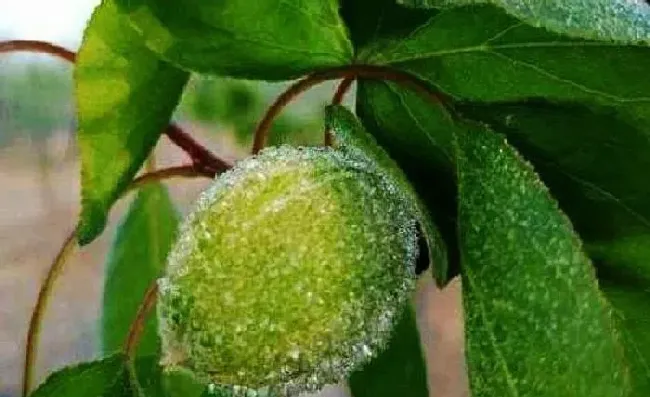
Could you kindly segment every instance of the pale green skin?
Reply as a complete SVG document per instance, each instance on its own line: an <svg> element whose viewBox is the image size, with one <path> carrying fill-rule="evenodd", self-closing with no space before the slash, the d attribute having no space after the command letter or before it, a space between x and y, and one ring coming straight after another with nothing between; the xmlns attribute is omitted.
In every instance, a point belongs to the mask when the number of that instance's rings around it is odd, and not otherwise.
<svg viewBox="0 0 650 397"><path fill-rule="evenodd" d="M158 308L164 352L163 365L188 368L200 377L218 384L238 385L254 389L269 387L280 394L291 395L304 390L317 390L325 384L340 381L382 349L388 341L394 320L404 307L415 284L415 262L417 254L416 222L399 189L367 159L332 149L297 149L284 147L268 149L258 156L239 163L234 170L221 176L201 198L197 207L186 221L170 256L165 278L160 280L160 298Z"/></svg>

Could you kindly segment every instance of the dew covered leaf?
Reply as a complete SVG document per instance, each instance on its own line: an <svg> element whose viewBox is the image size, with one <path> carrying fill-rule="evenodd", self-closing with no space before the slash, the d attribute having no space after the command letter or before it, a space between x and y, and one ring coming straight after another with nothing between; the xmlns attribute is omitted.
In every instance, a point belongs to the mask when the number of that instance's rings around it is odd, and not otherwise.
<svg viewBox="0 0 650 397"><path fill-rule="evenodd" d="M646 136L650 136L650 81L645 76L650 66L650 47L589 42L561 37L545 30L524 25L495 7L474 6L447 10L430 19L427 24L399 37L381 37L361 51L361 57L371 62L386 64L414 73L459 99L486 102L513 103L543 97L550 102L568 102L599 107ZM459 127L449 122L439 108L402 88L392 84L361 81L357 97L357 112L366 127L404 170L427 203L449 247L450 277L457 271L457 257L454 227L453 197L455 192L449 146L451 133ZM565 134L556 134L554 139L570 139L574 131L564 128ZM587 142L589 130L582 128L580 134ZM432 187L431 180L435 180L436 191Z"/></svg>
<svg viewBox="0 0 650 397"><path fill-rule="evenodd" d="M510 14L534 26L543 27L556 32L573 36L591 39L650 43L650 5L643 0L493 0L397 0L398 3L409 6L431 8L458 6L487 3L500 7Z"/></svg>
<svg viewBox="0 0 650 397"><path fill-rule="evenodd" d="M456 187L453 172L451 139L453 132L463 128L455 124L445 111L420 95L388 82L359 81L357 97L357 114L365 127L408 177L438 228L447 249L447 270L445 279L437 279L438 284L455 276L458 272L458 261L455 210L455 201Z"/></svg>
<svg viewBox="0 0 650 397"><path fill-rule="evenodd" d="M301 76L316 69L343 65L351 60L352 48L344 25L339 15L339 0L291 0L221 1L186 0L174 7L163 0L115 0L119 7L129 15L131 23L142 36L148 47L162 57L179 66L193 71L242 78L266 80L285 80Z"/></svg>
<svg viewBox="0 0 650 397"><path fill-rule="evenodd" d="M142 302L146 290L155 279L160 276L166 262L166 258L175 237L178 221L178 217L166 187L158 183L146 185L139 190L135 199L124 216L118 229L106 265L102 319L102 346L104 353L111 353L121 348L129 329ZM140 340L138 353L145 355L159 353L159 339L157 333L157 322L155 316L149 316Z"/></svg>
<svg viewBox="0 0 650 397"><path fill-rule="evenodd" d="M611 274L605 275L599 274L600 283L601 287L614 308L614 315L621 330L622 342L626 351L626 357L630 366L632 390L631 397L646 397L650 391L650 334L648 330L650 326L650 278L640 279L632 279Z"/></svg>
<svg viewBox="0 0 650 397"><path fill-rule="evenodd" d="M127 19L115 6L113 0L104 0L94 13L86 29L75 67L75 88L78 122L77 137L81 155L82 210L78 236L80 244L86 244L93 240L105 227L107 213L112 205L129 184L156 143L163 129L167 125L188 77L188 73L180 70L160 60L144 46L137 33L128 23Z"/></svg>
<svg viewBox="0 0 650 397"><path fill-rule="evenodd" d="M459 193L459 237L461 246L467 358L471 388L475 396L611 396L626 396L629 388L623 353L608 304L599 291L593 268L570 224L531 167L505 142L503 137L477 125L467 133L458 135L457 154Z"/></svg>
<svg viewBox="0 0 650 397"><path fill-rule="evenodd" d="M646 396L650 388L650 342L644 333L650 317L649 294L650 288L650 188L645 170L650 169L650 139L645 131L639 130L610 109L569 103L560 104L541 101L530 101L521 103L483 104L466 104L461 108L464 114L488 123L498 130L507 134L510 143L534 164L543 181L550 189L562 209L570 218L585 244L586 250L598 269L598 279L621 321L621 327L627 355L630 361L634 396Z"/></svg>
<svg viewBox="0 0 650 397"><path fill-rule="evenodd" d="M396 396L425 397L429 396L427 381L427 371L419 335L414 308L410 305L404 312L400 320L395 327L387 348L362 368L351 375L348 382L353 397L392 397Z"/></svg>
<svg viewBox="0 0 650 397"><path fill-rule="evenodd" d="M650 277L650 252L643 249L643 241L650 241L650 188L645 170L650 169L650 135L609 108L571 103L553 103L538 100L534 101L492 104L464 104L460 110L467 116L485 122L507 135L509 142L533 164L544 182L550 189L563 211L567 214L586 245L586 250L599 267L606 267L613 271L626 273L641 277Z"/></svg>
<svg viewBox="0 0 650 397"><path fill-rule="evenodd" d="M406 176L396 163L364 128L360 122L352 113L342 106L328 106L326 110L326 125L334 134L337 146L342 150L354 152L361 156L366 156L378 164L381 168L403 191L407 196L417 215L418 220L427 241L429 252L430 265L436 278L442 286L447 280L447 261L446 248L426 206L419 197Z"/></svg>
<svg viewBox="0 0 650 397"><path fill-rule="evenodd" d="M541 29L525 25L496 8L487 6L474 6L448 10L433 17L426 24L403 37L378 40L362 50L361 58L368 62L396 67L415 74L453 96L468 100L485 101L512 101L530 98L592 102L621 108L641 118L649 118L649 103L650 81L644 77L650 65L650 47L586 41L566 38Z"/></svg>

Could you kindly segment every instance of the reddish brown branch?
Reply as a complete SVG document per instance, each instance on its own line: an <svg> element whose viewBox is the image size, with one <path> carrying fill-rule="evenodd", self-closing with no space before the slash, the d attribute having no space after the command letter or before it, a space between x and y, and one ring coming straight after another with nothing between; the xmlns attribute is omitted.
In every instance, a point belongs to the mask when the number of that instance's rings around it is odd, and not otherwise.
<svg viewBox="0 0 650 397"><path fill-rule="evenodd" d="M332 101L332 105L340 105L343 101L346 94L350 89L355 80L353 77L346 77L340 82L334 95ZM333 137L330 130L326 126L324 134L324 142L325 146L332 146L333 142Z"/></svg>
<svg viewBox="0 0 650 397"><path fill-rule="evenodd" d="M227 161L217 157L183 130L177 125L173 123L166 128L165 133L168 138L175 144L186 152L192 161L196 170L206 175L212 174L212 176L225 170L232 168L233 165Z"/></svg>
<svg viewBox="0 0 650 397"><path fill-rule="evenodd" d="M450 98L427 82L412 74L389 67L372 65L351 65L329 69L314 73L296 82L280 95L268 109L265 115L256 128L252 150L253 155L257 153L265 146L269 130L272 123L286 105L302 93L315 86L325 81L342 78L359 78L390 81L399 84L422 94L435 103L444 107L451 117L456 117Z"/></svg>
<svg viewBox="0 0 650 397"><path fill-rule="evenodd" d="M157 300L158 285L156 281L153 281L146 291L141 304L131 325L125 341L123 350L125 355L130 359L134 358L139 341L143 331L146 318L149 313L154 306Z"/></svg>
<svg viewBox="0 0 650 397"><path fill-rule="evenodd" d="M65 60L74 64L76 57L76 53L58 45L47 42L34 40L11 40L9 41L4 41L0 42L0 53L15 52L24 52L43 53L52 55Z"/></svg>
<svg viewBox="0 0 650 397"><path fill-rule="evenodd" d="M29 393L33 377L34 364L36 359L37 346L42 323L42 318L48 303L51 292L56 280L60 274L67 259L71 254L76 246L76 230L68 235L48 271L38 293L36 304L34 308L29 322L26 345L24 367L24 372L22 388L22 395L26 397Z"/></svg>

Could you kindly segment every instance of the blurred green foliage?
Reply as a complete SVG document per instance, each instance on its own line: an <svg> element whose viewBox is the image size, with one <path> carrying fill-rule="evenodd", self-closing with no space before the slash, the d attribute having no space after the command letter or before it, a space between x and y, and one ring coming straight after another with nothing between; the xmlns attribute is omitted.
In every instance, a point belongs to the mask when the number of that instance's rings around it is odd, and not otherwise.
<svg viewBox="0 0 650 397"><path fill-rule="evenodd" d="M270 104L275 96L280 93L287 84L274 84L224 78L202 77L195 77L190 82L178 109L181 118L183 118L217 126L219 130L224 129L232 131L240 145L247 145L251 142L253 133L258 122L262 117L265 110ZM288 108L274 121L270 133L268 145L276 145L287 143L298 145L317 145L322 142L323 114L311 112L297 112ZM313 98L310 102L313 111Z"/></svg>
<svg viewBox="0 0 650 397"><path fill-rule="evenodd" d="M71 69L66 65L60 65L48 62L8 62L0 67L0 145L7 145L19 137L35 140L47 139L56 130L72 130L74 126L74 110L72 98L72 92L73 86Z"/></svg>
<svg viewBox="0 0 650 397"><path fill-rule="evenodd" d="M35 140L46 139L56 130L74 131L75 125L72 72L69 66L48 62L26 62L4 63L0 69L0 146L8 145L19 137ZM238 143L245 147L250 144L255 127L274 98L285 88L286 84L268 83L222 78L195 76L189 83L177 110L177 116L184 121L203 123L212 126L220 133L233 133ZM320 94L301 101L285 110L272 125L268 145L288 143L295 145L318 145L322 143L325 96L322 91Z"/></svg>

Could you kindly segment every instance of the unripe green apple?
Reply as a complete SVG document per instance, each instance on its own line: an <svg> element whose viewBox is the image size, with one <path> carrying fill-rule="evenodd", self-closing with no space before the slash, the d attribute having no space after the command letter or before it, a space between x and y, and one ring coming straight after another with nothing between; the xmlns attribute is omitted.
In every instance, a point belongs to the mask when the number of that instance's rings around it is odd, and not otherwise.
<svg viewBox="0 0 650 397"><path fill-rule="evenodd" d="M317 390L325 384L338 382L367 361L387 344L394 321L405 305L414 287L417 244L416 220L402 193L374 163L364 157L329 148L301 148L281 147L267 149L257 156L242 161L232 170L220 176L204 194L181 228L179 239L171 252L166 273L160 281L158 312L161 328L165 366L185 368L216 384L255 389L265 388L289 395L306 390Z"/></svg>

